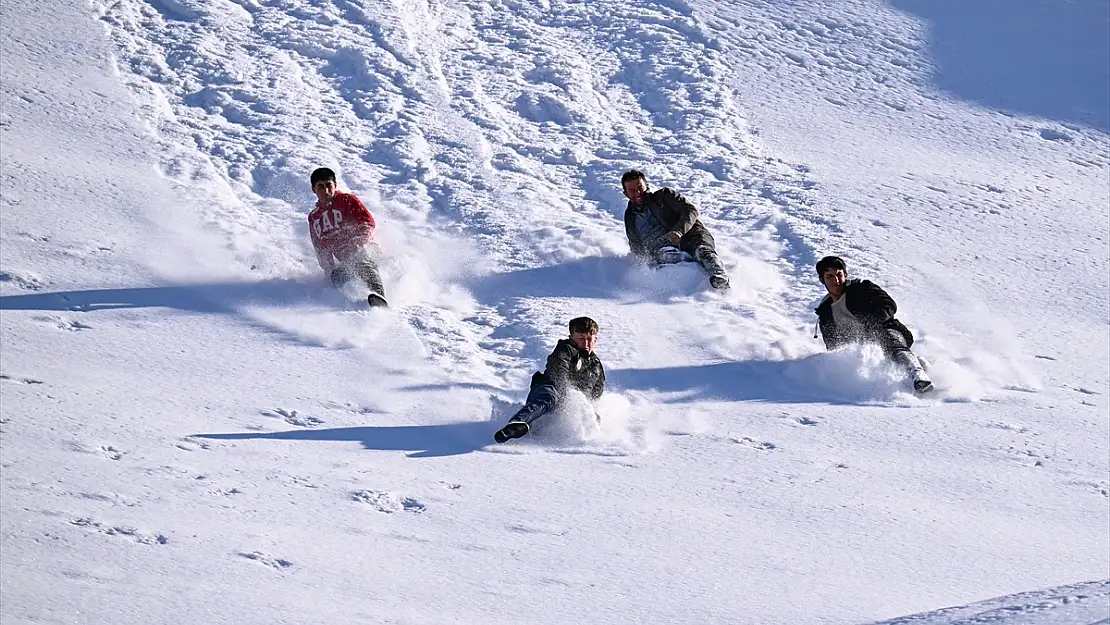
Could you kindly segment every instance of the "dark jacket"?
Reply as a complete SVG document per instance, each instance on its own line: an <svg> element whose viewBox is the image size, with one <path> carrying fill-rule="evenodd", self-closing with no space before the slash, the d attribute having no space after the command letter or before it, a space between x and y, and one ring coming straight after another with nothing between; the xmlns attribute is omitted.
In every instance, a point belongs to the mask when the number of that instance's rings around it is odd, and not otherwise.
<svg viewBox="0 0 1110 625"><path fill-rule="evenodd" d="M895 329L905 337L907 346L912 346L913 337L909 330L894 317L897 307L895 301L880 287L868 280L852 279L844 285L843 297L847 297L847 308L861 323L870 334L877 334L885 329ZM837 330L832 310L832 298L828 294L815 310L818 316L820 331L827 349L832 350L847 344L857 341L858 337L848 336Z"/></svg>
<svg viewBox="0 0 1110 625"><path fill-rule="evenodd" d="M593 400L601 397L605 389L605 374L603 366L598 356L594 353L579 349L570 339L561 339L548 358L546 369L543 373L537 372L533 375L531 386L535 387L541 384L552 384L563 396L571 386L577 389Z"/></svg>
<svg viewBox="0 0 1110 625"><path fill-rule="evenodd" d="M646 193L643 205L637 207L629 202L624 215L626 233L632 253L639 256L652 257L656 250L647 249L636 229L635 218L637 214L643 214L643 210L650 210L668 232L676 231L685 236L691 233L696 233L704 229L698 218L698 209L678 192L666 187Z"/></svg>

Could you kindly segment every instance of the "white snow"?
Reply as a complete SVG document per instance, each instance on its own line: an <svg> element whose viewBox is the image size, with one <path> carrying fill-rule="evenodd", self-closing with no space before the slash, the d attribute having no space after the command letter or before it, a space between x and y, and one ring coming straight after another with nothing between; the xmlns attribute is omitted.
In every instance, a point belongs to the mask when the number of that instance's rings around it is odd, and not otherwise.
<svg viewBox="0 0 1110 625"><path fill-rule="evenodd" d="M8 623L301 623L729 623L767 625L1092 625L1110 620L1110 7L1094 0L791 0L539 0L123 0L52 3L6 0L0 25L0 348L0 621ZM812 334L820 288L812 264L825 253L845 256L851 276L872 278L894 296L941 391L918 399L870 347L827 353ZM304 222L313 201L307 174L330 165L378 218L391 309L366 311L331 289L315 265ZM648 271L627 260L619 175L633 166L696 203L732 275L733 290L714 293L696 265ZM496 446L491 435L524 398L529 377L578 314L597 318L610 389L599 405L602 427L579 397L527 438Z"/></svg>

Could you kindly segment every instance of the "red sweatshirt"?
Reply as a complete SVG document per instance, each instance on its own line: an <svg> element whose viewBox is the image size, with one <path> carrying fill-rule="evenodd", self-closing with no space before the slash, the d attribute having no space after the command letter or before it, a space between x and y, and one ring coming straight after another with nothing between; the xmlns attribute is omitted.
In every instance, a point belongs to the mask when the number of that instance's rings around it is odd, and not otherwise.
<svg viewBox="0 0 1110 625"><path fill-rule="evenodd" d="M330 269L332 255L341 263L345 262L349 256L363 245L371 241L376 224L372 215L369 211L355 195L338 191L329 204L322 206L318 201L316 207L307 215L313 244L322 267Z"/></svg>

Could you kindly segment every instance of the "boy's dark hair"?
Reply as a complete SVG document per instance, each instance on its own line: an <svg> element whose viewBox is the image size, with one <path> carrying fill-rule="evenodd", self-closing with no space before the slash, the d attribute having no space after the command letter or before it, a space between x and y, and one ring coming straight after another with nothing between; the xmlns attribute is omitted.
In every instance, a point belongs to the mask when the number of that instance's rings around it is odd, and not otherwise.
<svg viewBox="0 0 1110 625"><path fill-rule="evenodd" d="M588 317L578 317L571 320L568 325L570 333L596 333L599 331L599 327L596 321Z"/></svg>
<svg viewBox="0 0 1110 625"><path fill-rule="evenodd" d="M336 176L333 170L325 167L321 167L314 170L311 174L310 180L313 187L319 182L324 181L336 181Z"/></svg>
<svg viewBox="0 0 1110 625"><path fill-rule="evenodd" d="M819 277L823 276L824 272L829 269L837 269L847 271L846 263L843 259L837 256L827 256L816 262L816 270Z"/></svg>
<svg viewBox="0 0 1110 625"><path fill-rule="evenodd" d="M634 169L624 172L621 178L621 182L622 188L627 181L642 179L646 181L646 176L644 172Z"/></svg>

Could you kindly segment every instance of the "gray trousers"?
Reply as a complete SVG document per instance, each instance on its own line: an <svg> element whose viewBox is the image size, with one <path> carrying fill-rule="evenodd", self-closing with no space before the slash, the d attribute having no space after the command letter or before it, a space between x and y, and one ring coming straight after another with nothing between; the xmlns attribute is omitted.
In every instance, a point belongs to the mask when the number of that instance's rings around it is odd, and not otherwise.
<svg viewBox="0 0 1110 625"><path fill-rule="evenodd" d="M370 288L372 292L385 296L385 291L378 267L378 261L380 257L380 253L375 245L369 243L356 251L339 266L332 270L330 277L333 284L338 288L345 284L353 278L357 277Z"/></svg>

